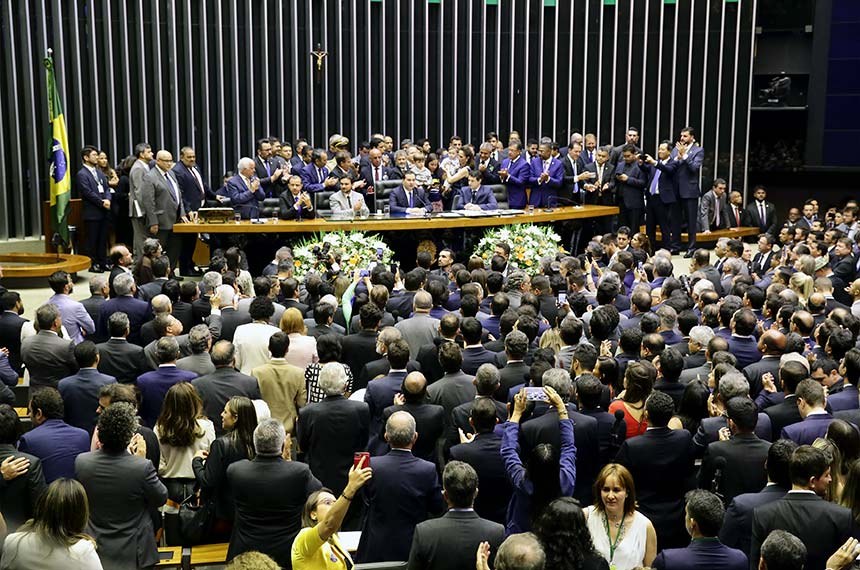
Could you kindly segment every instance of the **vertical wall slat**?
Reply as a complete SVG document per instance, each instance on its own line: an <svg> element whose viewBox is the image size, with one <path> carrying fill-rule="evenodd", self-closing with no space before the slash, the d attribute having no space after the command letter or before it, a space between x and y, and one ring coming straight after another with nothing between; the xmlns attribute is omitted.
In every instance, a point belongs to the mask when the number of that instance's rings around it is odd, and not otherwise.
<svg viewBox="0 0 860 570"><path fill-rule="evenodd" d="M749 80L747 102L747 111L745 135L744 165L749 165L749 135L751 118L752 102L753 80L753 71L754 65L756 33L757 0L752 0L753 5L752 12L750 38L750 49ZM748 168L744 168L744 180L743 184L744 198L745 203L748 197L749 190L748 186L749 182L748 177L749 172Z"/></svg>
<svg viewBox="0 0 860 570"><path fill-rule="evenodd" d="M670 103L669 126L669 137L674 131L674 123L676 98L675 94L677 93L676 84L677 72L678 34L680 15L680 4L675 4L675 16L673 40L672 55L672 66L671 89ZM662 139L658 132L657 144Z"/></svg>
<svg viewBox="0 0 860 570"><path fill-rule="evenodd" d="M718 72L717 85L718 86L717 93L715 129L714 154L714 159L713 178L719 177L719 167L720 163L719 158L720 121L722 97L722 90L723 60L725 33L725 2L721 2L721 14L720 37Z"/></svg>
<svg viewBox="0 0 860 570"><path fill-rule="evenodd" d="M25 213L20 218L22 229L22 235L26 235L27 231L26 220L32 220L40 215L39 208L26 207L30 204L39 203L40 190L45 179L44 174L44 169L40 168L37 157L41 155L40 149L45 144L42 137L43 129L37 128L37 115L33 112L25 114L27 128L23 138L30 143L25 154L29 178L31 186L21 186L21 193L27 198L21 201ZM24 43L22 72L24 97L31 109L42 109L46 106L41 102L45 100L36 93L38 86L34 73L35 67L41 63L41 57L34 57L34 43L30 26L26 24L31 21L29 3L24 3L24 10L19 12L24 33L22 39ZM67 168L72 168L72 157L68 157L69 161ZM41 116L45 118L44 111Z"/></svg>
<svg viewBox="0 0 860 570"><path fill-rule="evenodd" d="M117 138L116 88L116 84L113 78L115 77L114 54L115 48L113 38L113 24L111 16L111 7L112 3L107 2L103 4L104 16L103 29L104 27L105 44L107 48L105 51L106 73L106 77L111 79L105 82L105 86L107 99L107 114L108 142L107 146L108 150L108 155L115 160L120 159Z"/></svg>
<svg viewBox="0 0 860 570"><path fill-rule="evenodd" d="M728 189L734 189L733 179L734 163L734 150L735 142L736 122L738 78L738 69L741 14L743 6L742 0L740 0L737 6L735 38L735 52L733 68L733 74L734 78L732 92L731 134L730 139L729 164Z"/></svg>

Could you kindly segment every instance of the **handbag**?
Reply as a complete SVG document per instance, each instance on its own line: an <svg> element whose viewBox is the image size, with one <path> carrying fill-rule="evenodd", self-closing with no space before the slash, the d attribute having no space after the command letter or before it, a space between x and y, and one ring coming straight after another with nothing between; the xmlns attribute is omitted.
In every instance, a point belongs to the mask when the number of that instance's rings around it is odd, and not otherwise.
<svg viewBox="0 0 860 570"><path fill-rule="evenodd" d="M196 494L192 493L179 504L179 525L182 542L182 546L191 546L206 543L210 536L215 519L215 502L211 499L202 500Z"/></svg>

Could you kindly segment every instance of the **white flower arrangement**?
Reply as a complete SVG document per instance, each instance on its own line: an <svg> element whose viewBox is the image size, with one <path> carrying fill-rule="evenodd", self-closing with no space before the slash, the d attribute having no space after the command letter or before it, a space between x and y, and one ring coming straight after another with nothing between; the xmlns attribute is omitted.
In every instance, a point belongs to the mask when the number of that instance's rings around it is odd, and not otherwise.
<svg viewBox="0 0 860 570"><path fill-rule="evenodd" d="M377 264L382 263L387 265L391 262L393 255L391 251L378 235L368 234L361 232L329 232L315 235L305 240L293 248L294 274L298 279L311 272L324 273L327 268L320 254L328 247L327 253L335 257L342 273L350 275L357 269L365 269L370 270Z"/></svg>
<svg viewBox="0 0 860 570"><path fill-rule="evenodd" d="M474 255L481 257L488 266L494 254L495 245L500 242L504 242L510 245L511 250L509 260L509 266L521 269L532 275L540 273L541 269L541 259L545 257L554 257L559 251L564 251L560 243L560 236L553 231L551 226L540 226L532 224L523 224L488 229L475 250Z"/></svg>

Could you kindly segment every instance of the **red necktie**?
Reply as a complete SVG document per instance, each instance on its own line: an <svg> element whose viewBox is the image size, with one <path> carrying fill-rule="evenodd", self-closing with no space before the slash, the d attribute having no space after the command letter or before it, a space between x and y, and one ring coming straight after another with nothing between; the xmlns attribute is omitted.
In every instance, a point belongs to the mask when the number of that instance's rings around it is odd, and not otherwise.
<svg viewBox="0 0 860 570"><path fill-rule="evenodd" d="M736 224L737 227L740 227L739 209L735 206L734 209L735 210Z"/></svg>

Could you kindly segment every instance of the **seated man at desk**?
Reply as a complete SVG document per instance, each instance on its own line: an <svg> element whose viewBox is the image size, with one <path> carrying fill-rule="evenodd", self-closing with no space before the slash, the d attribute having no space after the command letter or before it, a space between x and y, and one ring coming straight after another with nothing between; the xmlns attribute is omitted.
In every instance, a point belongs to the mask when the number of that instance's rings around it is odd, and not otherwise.
<svg viewBox="0 0 860 570"><path fill-rule="evenodd" d="M482 177L481 172L477 170L471 170L468 175L468 185L459 189L454 201L455 210L498 210L498 205L496 199L492 190L487 186L481 185Z"/></svg>
<svg viewBox="0 0 860 570"><path fill-rule="evenodd" d="M312 199L308 193L303 191L303 184L300 177L296 175L289 176L287 184L288 191L282 193L279 199L279 218L289 220L313 219L318 215L313 205Z"/></svg>
<svg viewBox="0 0 860 570"><path fill-rule="evenodd" d="M401 186L397 187L390 193L389 198L390 214L396 214L419 215L432 211L432 207L423 189L417 187L415 174L410 171L404 174Z"/></svg>
<svg viewBox="0 0 860 570"><path fill-rule="evenodd" d="M330 207L332 214L343 215L352 212L357 216L365 217L369 215L369 209L364 200L362 195L353 191L353 183L351 177L344 176L339 179L339 191L332 194L329 198Z"/></svg>

